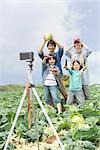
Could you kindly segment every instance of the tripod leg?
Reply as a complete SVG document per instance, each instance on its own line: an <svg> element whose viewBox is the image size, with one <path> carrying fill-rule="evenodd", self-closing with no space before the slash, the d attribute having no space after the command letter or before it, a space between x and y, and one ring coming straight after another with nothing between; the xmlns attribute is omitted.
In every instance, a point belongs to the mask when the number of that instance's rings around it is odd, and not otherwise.
<svg viewBox="0 0 100 150"><path fill-rule="evenodd" d="M23 95L18 108L17 112L15 117L11 128L8 136L7 139L4 149L5 150L7 149L9 142L10 138L12 134L17 121L19 115L22 107L23 105L23 103L25 99L27 93L27 89L25 88Z"/></svg>
<svg viewBox="0 0 100 150"><path fill-rule="evenodd" d="M44 114L50 126L53 131L54 135L56 136L57 140L58 141L60 145L62 150L65 150L63 145L54 127L45 109L37 93L37 92L34 87L32 89L35 96Z"/></svg>
<svg viewBox="0 0 100 150"><path fill-rule="evenodd" d="M30 109L31 102L30 99L30 90L31 90L28 85L27 91L28 103L28 128L30 129L31 124L30 121L30 114L31 116L30 112L31 114Z"/></svg>
<svg viewBox="0 0 100 150"><path fill-rule="evenodd" d="M65 150L63 145L54 127L45 109L41 101L41 100L38 95L37 92L33 86L32 90L41 108L50 126L53 131L54 135L56 136L57 140L59 143L61 147L61 150ZM32 70L33 69L29 68L28 73L28 79L30 84L33 84L32 77Z"/></svg>

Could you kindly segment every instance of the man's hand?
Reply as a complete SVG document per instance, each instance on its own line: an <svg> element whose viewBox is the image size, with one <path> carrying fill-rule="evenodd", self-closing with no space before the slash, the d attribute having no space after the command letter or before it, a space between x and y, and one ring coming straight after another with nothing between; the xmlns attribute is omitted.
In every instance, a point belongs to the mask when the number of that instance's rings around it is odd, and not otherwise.
<svg viewBox="0 0 100 150"><path fill-rule="evenodd" d="M45 34L43 38L44 39L44 43L46 43L48 41L45 37Z"/></svg>

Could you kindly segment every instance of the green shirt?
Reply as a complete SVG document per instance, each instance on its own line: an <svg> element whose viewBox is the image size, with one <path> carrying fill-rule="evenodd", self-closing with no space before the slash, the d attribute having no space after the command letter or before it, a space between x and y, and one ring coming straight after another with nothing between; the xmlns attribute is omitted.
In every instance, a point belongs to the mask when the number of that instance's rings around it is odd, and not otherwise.
<svg viewBox="0 0 100 150"><path fill-rule="evenodd" d="M79 70L74 70L67 68L68 71L70 75L70 82L69 89L72 91L78 91L82 89L82 76Z"/></svg>

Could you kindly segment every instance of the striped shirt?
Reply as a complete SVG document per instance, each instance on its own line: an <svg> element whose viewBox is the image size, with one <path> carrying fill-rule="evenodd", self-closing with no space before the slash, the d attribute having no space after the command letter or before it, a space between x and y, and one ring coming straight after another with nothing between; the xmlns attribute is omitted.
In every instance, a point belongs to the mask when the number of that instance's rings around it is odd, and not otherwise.
<svg viewBox="0 0 100 150"><path fill-rule="evenodd" d="M49 72L49 73L46 77L44 83L45 86L53 86L57 85L57 83L53 73L50 71Z"/></svg>

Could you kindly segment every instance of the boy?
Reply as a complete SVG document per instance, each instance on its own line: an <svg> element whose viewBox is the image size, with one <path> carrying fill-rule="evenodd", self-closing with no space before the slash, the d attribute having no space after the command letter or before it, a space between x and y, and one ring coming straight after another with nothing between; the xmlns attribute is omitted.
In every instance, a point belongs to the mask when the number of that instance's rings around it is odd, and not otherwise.
<svg viewBox="0 0 100 150"><path fill-rule="evenodd" d="M55 56L56 58L56 64L59 68L61 77L63 74L61 64L61 59L63 55L64 50L63 49L63 48L58 42L53 39L53 37L52 35L52 40L48 41L48 43L47 40L45 37L45 35L42 43L39 49L38 48L38 53L39 57L43 60L44 56L45 56L43 50L43 49L45 45L47 41L47 48L48 48L49 54ZM56 45L58 46L58 51L56 52L55 53Z"/></svg>

